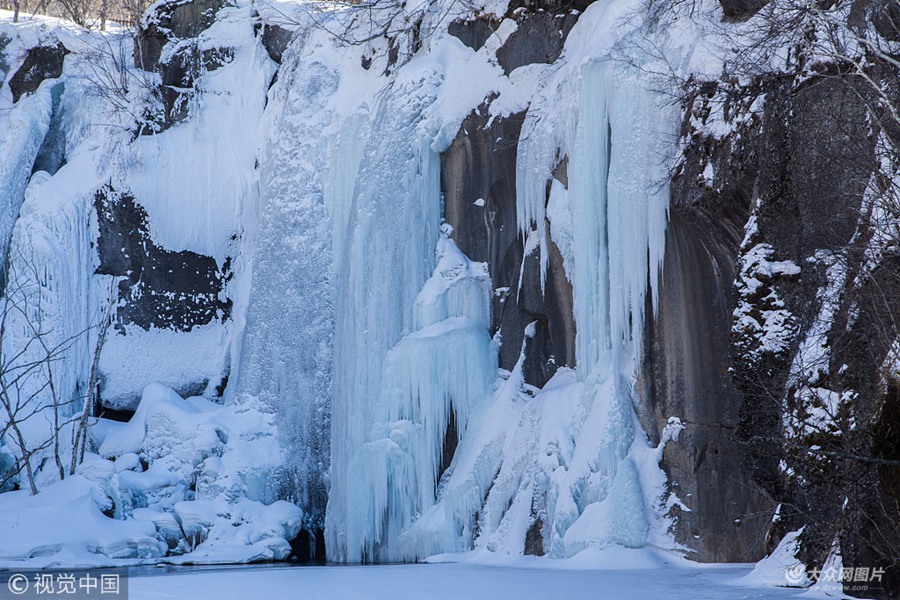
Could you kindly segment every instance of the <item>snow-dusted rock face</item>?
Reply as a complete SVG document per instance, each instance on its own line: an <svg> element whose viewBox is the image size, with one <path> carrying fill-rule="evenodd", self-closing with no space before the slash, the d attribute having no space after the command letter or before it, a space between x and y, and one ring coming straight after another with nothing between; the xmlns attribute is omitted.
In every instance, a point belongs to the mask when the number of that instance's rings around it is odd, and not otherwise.
<svg viewBox="0 0 900 600"><path fill-rule="evenodd" d="M45 79L59 78L62 74L64 57L68 52L62 44L58 43L54 45L42 45L29 48L22 63L10 79L8 83L14 103L18 101L23 95L35 92Z"/></svg>
<svg viewBox="0 0 900 600"><path fill-rule="evenodd" d="M645 360L647 411L642 421L663 423L667 414L681 414L689 424L677 445L667 446L665 464L681 495L707 507L678 517L683 539L699 534L701 551L712 559L739 550L770 552L783 534L803 528L800 558L819 565L834 557L835 538L856 564L879 561L879 545L859 522L894 502L888 467L875 465L874 456L896 456L896 434L887 434L896 401L883 367L892 357L890 336L875 325L896 309L896 263L884 255L884 223L870 177L883 152L867 123L865 93L851 77L825 77L795 64L774 69L784 77L758 76L739 81L700 80L686 103L683 134L687 141L673 181L660 314L648 339L653 351ZM852 3L850 18L860 26L870 17L874 26L887 3ZM721 538L704 534L709 526L730 532ZM873 443L871 436L884 436L883 442Z"/></svg>
<svg viewBox="0 0 900 600"><path fill-rule="evenodd" d="M766 0L719 0L723 10L724 16L728 18L735 18L740 19L748 17L766 5Z"/></svg>
<svg viewBox="0 0 900 600"><path fill-rule="evenodd" d="M890 348L862 343L892 307L854 317L856 307L892 285L890 276L845 294L865 251L849 266L832 255L858 238L870 171L855 158L873 150L859 98L837 81L804 77L717 81L723 68L707 28L739 25L761 6L754 1L676 3L671 15L650 11L638 0L610 0L578 6L493 3L474 14L452 3L408 4L395 14L360 17L356 9L307 4L270 6L213 1L159 2L144 16L137 38L108 36L123 52L97 53L96 35L40 23L1 27L2 106L0 235L10 241L8 276L24 277L42 300L40 314L57 340L75 337L54 386L79 409L96 363L97 409L88 456L74 475L56 484L49 453L38 476L44 500L68 503L106 526L101 540L62 539L60 553L99 547L103 559L223 562L326 553L337 561L407 561L471 549L568 557L587 549L612 546L690 549L701 561L761 558L783 534L807 524L777 505L798 504L835 523L845 497L865 508L889 489L890 472L866 466L872 496L826 477L795 448L848 434L854 421L878 419L893 440L882 404L860 400L888 395L875 372ZM804 562L822 564L836 535L861 536L857 520L839 531L811 523L804 533ZM0 546L0 558L33 559L44 551L17 540ZM111 302L114 324L99 352L95 327ZM0 469L9 470L21 453L8 441L0 447ZM690 83L686 92L659 74L673 68ZM16 511L26 491L0 498ZM4 353L24 341L4 338Z"/></svg>

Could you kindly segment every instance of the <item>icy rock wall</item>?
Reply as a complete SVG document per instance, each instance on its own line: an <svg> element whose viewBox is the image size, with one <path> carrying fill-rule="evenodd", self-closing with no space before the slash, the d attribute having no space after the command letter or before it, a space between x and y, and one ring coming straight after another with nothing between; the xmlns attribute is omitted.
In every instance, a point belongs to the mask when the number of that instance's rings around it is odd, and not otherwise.
<svg viewBox="0 0 900 600"><path fill-rule="evenodd" d="M470 262L441 231L442 206L439 179L439 153L468 111L484 97L487 88L470 88L461 100L446 79L468 75L466 60L492 72L499 70L451 37L428 39L441 59L413 55L413 38L346 46L322 28L303 30L282 55L283 63L267 106L266 143L261 153L259 227L253 234L249 267L253 274L241 304L247 307L234 393L271 398L298 464L295 471L302 504L306 499L302 490L328 486L328 503L324 521L329 558L346 562L415 559L400 541L402 530L433 502L437 478L445 465L444 448L447 435L459 440L471 408L487 395L496 375L496 350L488 333L490 291L484 264ZM310 498L308 528L322 528L320 496ZM346 27L337 13L333 27Z"/></svg>
<svg viewBox="0 0 900 600"><path fill-rule="evenodd" d="M5 199L0 216L0 243L3 247L1 256L5 257L15 221L18 216L32 166L50 126L51 106L50 90L45 89L39 94L27 98L15 107L10 107L10 114L0 138L3 155L9 157L0 164L0 188Z"/></svg>
<svg viewBox="0 0 900 600"><path fill-rule="evenodd" d="M548 247L545 223L546 190L562 156L569 157L569 189L557 182L548 217L559 239L570 239L561 260L576 291L578 371L565 370L541 392L529 387L522 378L522 361L495 383L498 338L490 340L491 281L486 266L469 260L453 242L451 227L438 234L441 212L436 149L445 145L448 118L438 119L444 87L432 85L449 75L424 57L399 66L397 77L385 81L320 53L314 34L285 54L286 77L277 84L318 109L305 136L294 136L312 166L309 176L292 173L293 181L314 190L307 209L332 226L331 268L321 264L312 271L334 285L330 487L325 524L329 558L346 562L415 560L442 551L464 550L477 545L521 554L528 535L538 535L549 553L566 557L590 546L668 544L662 509L664 483L654 450L635 424L632 392L645 308L662 259L667 203L664 156L673 117L639 76L607 61L608 47L595 47L590 27L611 26L627 2L611 11L596 10L575 35L571 52L583 57L556 73L535 71L522 89L511 88L490 57L484 77L501 92L496 113L507 114L548 78L551 84L535 101L524 126L519 153L519 224L527 254L535 253L546 268ZM474 62L473 54L436 33L429 52ZM329 245L323 228L312 236L317 261L327 259ZM380 90L364 102L347 96L349 77L362 78L355 95ZM510 20L501 27L500 44L518 26ZM328 328L327 317L309 314L313 322ZM480 60L495 48L473 47ZM533 325L526 331L526 343L537 335ZM467 111L484 99L473 94ZM328 149L319 163L314 148ZM317 138L315 130L328 131L328 139Z"/></svg>
<svg viewBox="0 0 900 600"><path fill-rule="evenodd" d="M115 185L143 211L148 235L163 250L201 253L234 273L222 295L233 302L233 324L211 323L184 333L203 341L200 353L182 338L129 328L113 338L100 364L122 399L173 365L148 359L139 373L127 371L136 345L149 348L154 359L167 344L203 356L203 372L229 360L233 367L223 400L229 407L252 406L276 416L259 425L266 440L277 426L284 451L259 470L247 465L221 476L234 482L234 495L267 501L285 497L303 506L306 529L326 528L329 558L348 562L414 560L437 552L481 547L518 553L529 543L557 556L568 556L590 546L668 544L660 504L664 486L653 449L634 420L632 389L648 298L653 298L665 231L667 196L660 156L668 116L639 74L609 62L611 30L633 2L613 2L591 7L572 29L573 18L544 17L528 26L506 18L498 32L475 49L424 21L422 39L396 42L380 39L346 49L318 27L303 29L281 54L278 78L250 24L257 16L246 6L227 6L192 40L170 40L159 57L164 84L178 70L181 50L216 51L225 64L197 64L181 97L186 113L151 136L146 128L115 163ZM527 351L497 379L497 354L504 335L491 339L491 305L497 295L485 264L470 260L452 240L452 227L441 228L440 156L473 108L491 102L489 119L526 114L516 162L518 225L528 263L540 265L535 280L526 283L525 266L519 273L519 291L540 298L551 251L573 287L576 370L563 369L540 391L522 377ZM502 44L557 21L571 34L559 65L560 46L545 55L500 51ZM227 384L222 372L193 393L217 394ZM525 327L525 347L541 334L535 324ZM85 199L104 181L99 177L79 192ZM226 131L218 125L238 115L241 125ZM568 178L557 175L562 162L568 163Z"/></svg>

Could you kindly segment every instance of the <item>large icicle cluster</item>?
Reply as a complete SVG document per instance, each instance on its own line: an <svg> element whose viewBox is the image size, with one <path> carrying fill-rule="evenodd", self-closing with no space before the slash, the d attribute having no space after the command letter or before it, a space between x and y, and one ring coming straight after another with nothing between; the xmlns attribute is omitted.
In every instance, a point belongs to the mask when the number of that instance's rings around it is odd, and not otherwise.
<svg viewBox="0 0 900 600"><path fill-rule="evenodd" d="M530 106L520 140L517 174L518 214L522 235L536 240L545 265L548 256L545 217L551 219L550 233L560 233L568 276L574 287L577 371L562 369L541 391L526 393L519 364L502 384L494 398L471 421L450 470L442 482L438 502L417 524L420 534L440 539L445 550L464 550L471 544L498 552L521 553L527 539L541 539L543 550L555 556L571 556L588 547L672 545L667 532L665 478L657 464L659 451L649 446L631 406L647 296L656 304L655 286L663 256L668 205L666 150L674 138L675 116L641 70L610 59L611 50L603 36L627 7L628 2L589 7L569 36L565 50L571 62L557 71ZM568 189L551 177L561 161L568 160ZM549 212L546 208L548 187L551 191Z"/></svg>
<svg viewBox="0 0 900 600"><path fill-rule="evenodd" d="M347 560L356 561L363 559L386 561L409 560L430 555L442 548L433 540L408 530L418 516L434 504L436 484L439 474L446 435L454 435L453 445L466 430L470 412L489 394L496 372L496 349L488 334L485 310L489 296L489 282L484 264L471 264L449 239L443 237L438 244L439 263L416 302L416 321L424 326L400 340L385 357L381 391L373 410L373 424L368 440L352 457L348 475L355 485L347 517ZM455 431L448 432L449 423L455 424Z"/></svg>
<svg viewBox="0 0 900 600"><path fill-rule="evenodd" d="M362 533L353 527L362 511L367 511L372 504L373 487L351 478L352 462L369 437L369 427L378 420L376 410L388 350L406 333L411 332L416 294L433 267L433 255L440 218L440 206L437 158L417 131L424 99L409 87L403 94L394 89L377 109L363 156L343 231L341 270L337 275L337 297L334 396L332 406L332 463L328 518L329 547L338 559L358 561L377 539L361 547L353 543L354 536ZM398 481L391 484L397 490Z"/></svg>
<svg viewBox="0 0 900 600"><path fill-rule="evenodd" d="M446 33L436 36L431 55L410 58L415 40L398 38L399 65L394 63L383 38L348 48L325 31L313 28L288 50L271 98L273 141L280 147L264 153L262 180L262 223L253 270L270 273L276 283L252 284L242 355L251 358L262 322L283 322L283 301L274 298L256 318L253 295L290 289L290 309L310 327L308 332L269 333L269 349L251 361L267 360L275 349L295 366L298 356L310 359L285 375L316 383L303 389L319 394L330 390L330 414L321 419L322 400L301 390L299 402L287 387L268 387L282 399L278 410L294 433L302 461L322 438L322 433L304 441L305 431L330 433L330 461L326 535L329 558L340 561L405 560L419 556L416 539L402 535L417 515L432 505L447 435L462 436L470 410L488 394L496 373L496 351L488 333L490 289L484 265L471 263L442 233L438 153L447 145L464 117L490 91L491 78L484 78L484 88L469 85L462 101L456 97L460 82L476 68L493 74L498 68ZM282 259L293 252L304 256L291 262L296 272L279 272ZM334 18L334 27L344 27L340 14L317 18ZM320 369L330 356L331 373ZM421 18L417 9L403 18ZM307 473L317 478L316 467L307 467Z"/></svg>

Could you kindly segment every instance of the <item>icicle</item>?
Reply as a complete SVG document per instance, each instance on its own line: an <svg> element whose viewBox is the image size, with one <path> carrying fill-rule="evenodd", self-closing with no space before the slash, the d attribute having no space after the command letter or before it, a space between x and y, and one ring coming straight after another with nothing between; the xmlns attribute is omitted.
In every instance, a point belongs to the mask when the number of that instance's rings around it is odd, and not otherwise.
<svg viewBox="0 0 900 600"><path fill-rule="evenodd" d="M383 389L377 410L379 421L373 426L369 441L356 452L350 464L350 478L356 484L353 496L349 498L347 533L348 560L354 562L365 559L383 561L413 560L429 555L419 550L420 545L428 547L429 540L411 536L401 537L417 517L433 505L444 441L452 414L457 427L456 443L466 428L471 410L486 397L494 378L495 352L488 333L482 325L463 316L444 320L406 337L392 349L386 358Z"/></svg>

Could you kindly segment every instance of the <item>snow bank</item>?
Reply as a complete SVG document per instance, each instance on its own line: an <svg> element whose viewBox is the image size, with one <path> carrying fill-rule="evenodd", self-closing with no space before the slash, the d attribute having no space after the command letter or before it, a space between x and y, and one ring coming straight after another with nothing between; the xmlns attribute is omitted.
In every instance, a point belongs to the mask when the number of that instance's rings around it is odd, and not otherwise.
<svg viewBox="0 0 900 600"><path fill-rule="evenodd" d="M150 522L120 521L109 518L101 511L108 508L108 499L97 485L82 475L75 475L49 488L36 496L24 491L10 492L0 495L0 560L8 567L12 565L47 567L55 565L66 566L77 564L109 564L115 559L157 559L164 555L165 545L156 538L156 531Z"/></svg>
<svg viewBox="0 0 900 600"><path fill-rule="evenodd" d="M87 455L74 476L46 487L36 497L21 491L0 495L0 557L9 566L25 560L31 567L58 564L120 564L118 560L188 563L229 563L285 559L291 553L290 543L303 525L303 510L285 500L265 504L253 498L269 497L274 474L284 461L276 437L273 416L245 404L221 407L199 397L183 399L167 386L153 383L146 388L134 417L127 423L102 421L92 429L101 455Z"/></svg>

